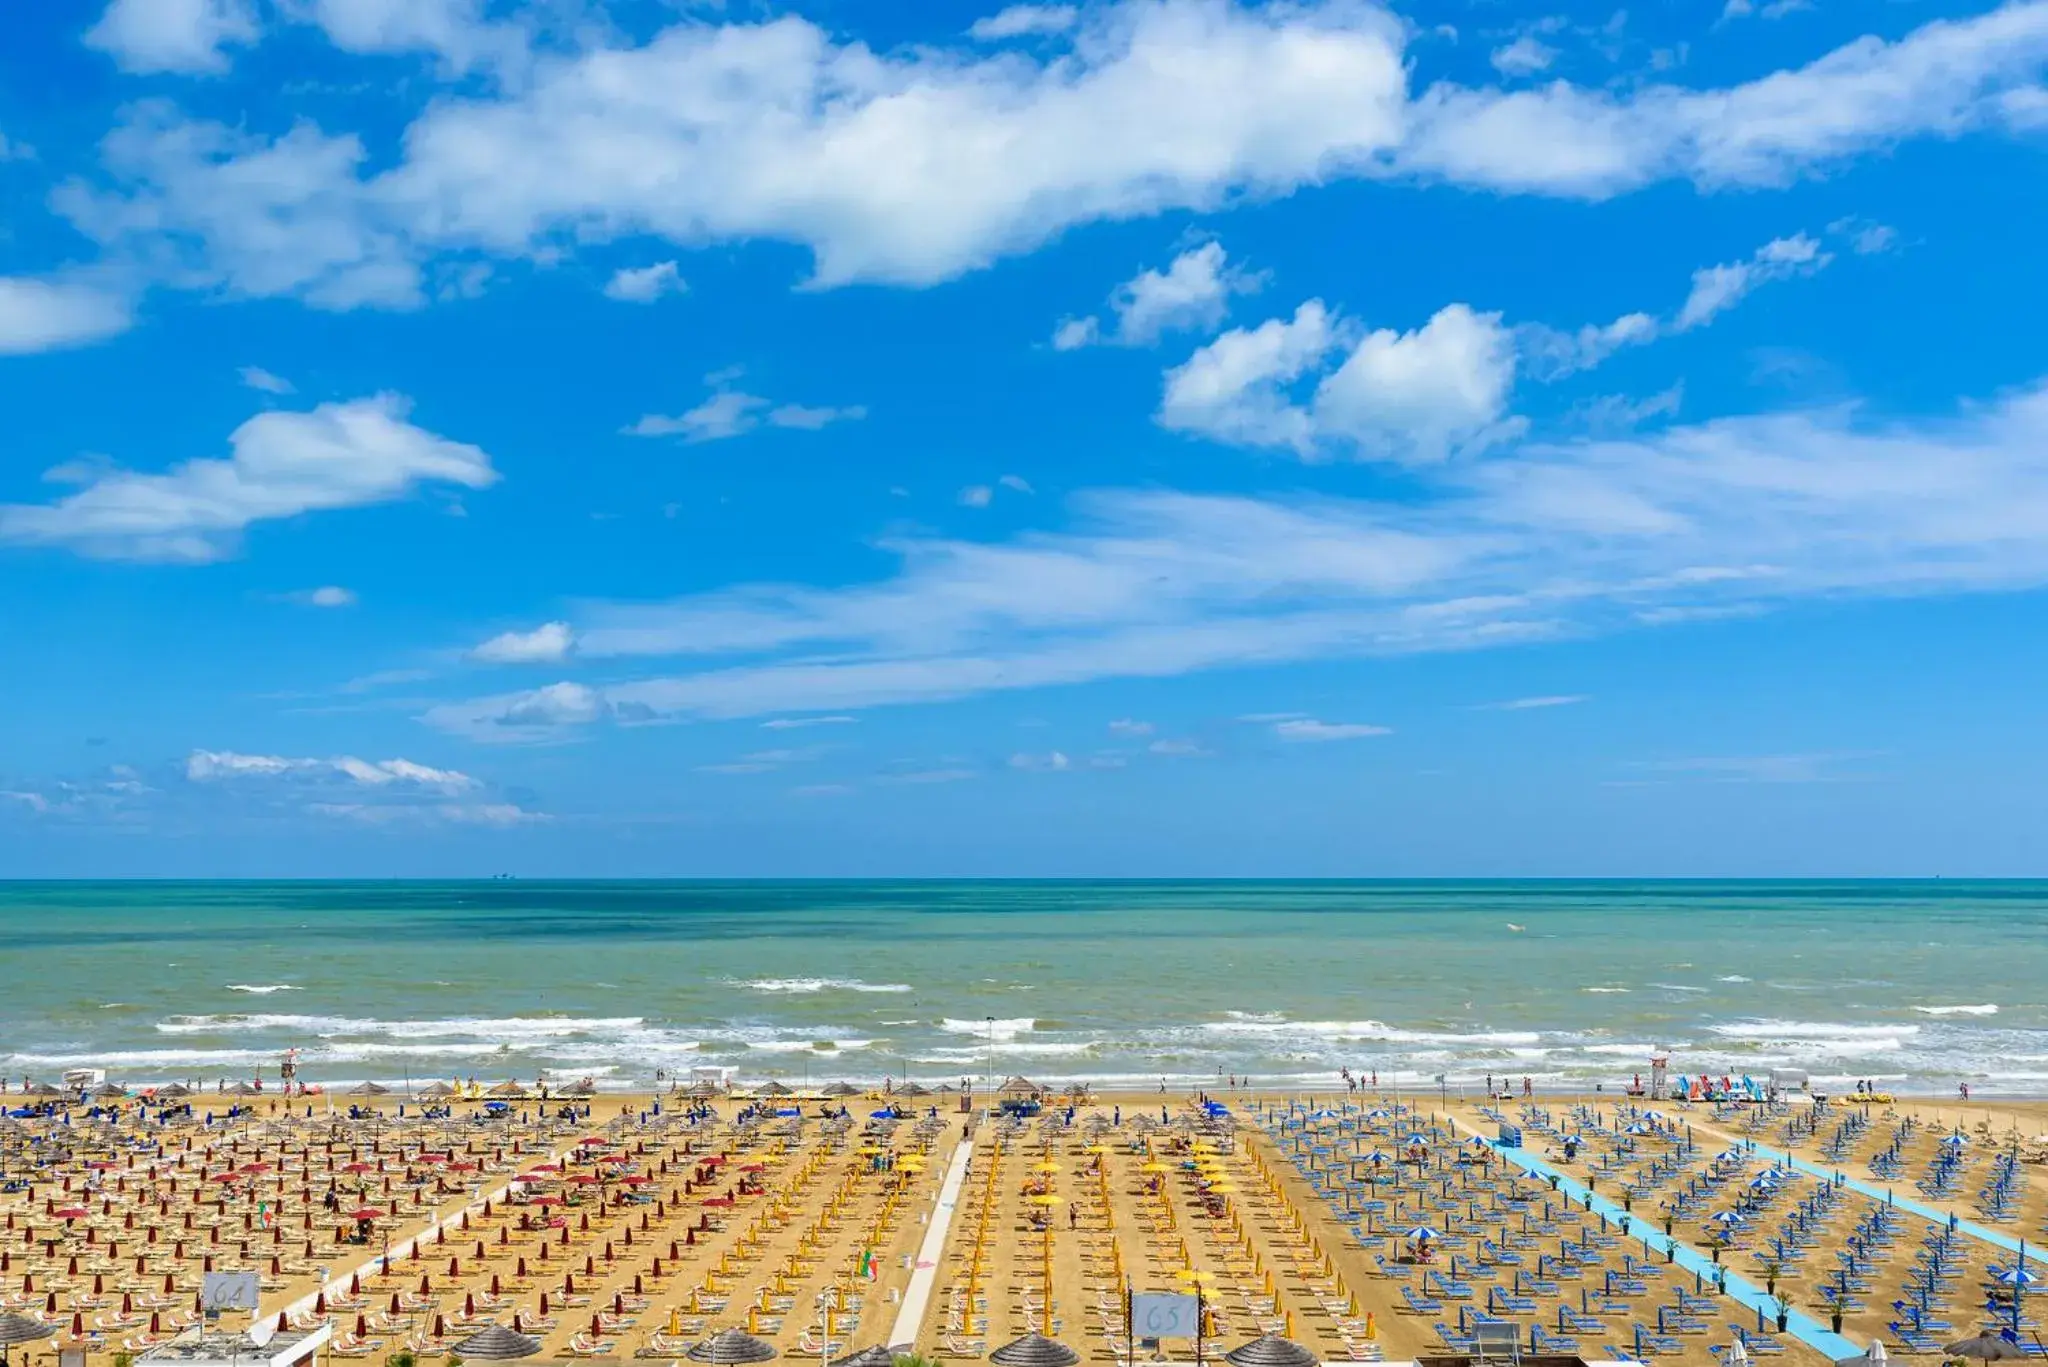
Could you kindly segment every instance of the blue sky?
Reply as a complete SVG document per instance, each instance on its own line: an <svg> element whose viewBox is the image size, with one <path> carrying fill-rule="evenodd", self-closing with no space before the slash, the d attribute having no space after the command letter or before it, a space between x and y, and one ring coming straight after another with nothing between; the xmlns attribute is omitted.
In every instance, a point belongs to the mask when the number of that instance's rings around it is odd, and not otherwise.
<svg viewBox="0 0 2048 1367"><path fill-rule="evenodd" d="M115 0L12 17L0 75L0 597L9 706L0 715L0 871L38 875L799 875L2039 874L2043 583L2048 581L2048 265L2048 3L1663 0L1652 6L1162 0L1043 6L563 0Z"/></svg>

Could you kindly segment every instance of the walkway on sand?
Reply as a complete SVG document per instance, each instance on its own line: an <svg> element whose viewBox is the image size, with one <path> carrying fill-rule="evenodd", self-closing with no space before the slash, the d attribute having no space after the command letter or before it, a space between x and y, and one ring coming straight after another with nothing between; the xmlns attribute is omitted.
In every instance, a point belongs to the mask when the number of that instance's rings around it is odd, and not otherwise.
<svg viewBox="0 0 2048 1367"><path fill-rule="evenodd" d="M954 1151L928 1231L919 1249L911 1278L887 1345L906 1347L916 1342L929 1304L950 1229L974 1150L974 1141L970 1138L962 1141Z"/></svg>
<svg viewBox="0 0 2048 1367"><path fill-rule="evenodd" d="M1650 1221L1630 1213L1549 1164L1520 1149L1503 1147L1495 1141L1487 1140L1493 1152L1507 1162L1549 1182L1578 1205L1628 1229L1642 1239L1645 1258L1664 1252L1663 1243L1670 1243L1672 1262L1708 1282L1725 1273L1726 1296L1759 1314L1759 1327L1772 1331L1781 1308L1789 1312L1786 1332L1835 1361L1863 1354L1863 1347L1768 1293L1684 1243L1662 1238L1654 1246L1649 1237L1656 1229ZM1450 1123L1456 1128L1483 1138L1472 1126L1453 1118Z"/></svg>

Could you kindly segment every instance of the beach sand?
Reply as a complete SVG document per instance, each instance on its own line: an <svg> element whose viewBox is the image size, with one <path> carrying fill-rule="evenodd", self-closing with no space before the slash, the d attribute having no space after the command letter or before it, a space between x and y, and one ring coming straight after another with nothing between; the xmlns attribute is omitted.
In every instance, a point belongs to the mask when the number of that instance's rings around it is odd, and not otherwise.
<svg viewBox="0 0 2048 1367"><path fill-rule="evenodd" d="M866 1133L879 1097L849 1098L850 1124L830 1128L809 1099L800 1129L779 1118L736 1130L737 1101L720 1099L706 1122L684 1123L682 1098L600 1094L577 1121L544 1118L537 1102L516 1103L510 1119L484 1122L467 1102L447 1124L399 1118L395 1099L330 1098L375 1114L355 1122L328 1115L329 1098L258 1100L238 1122L176 1128L159 1155L120 1129L19 1122L4 1130L8 1175L31 1174L31 1187L0 1195L0 1301L65 1331L15 1352L41 1361L82 1325L91 1358L139 1350L190 1318L205 1260L262 1275L262 1317L332 1318L342 1356L443 1355L483 1323L514 1324L542 1339L542 1358L673 1359L713 1329L748 1327L790 1358L833 1356L897 1341L904 1297L928 1282L924 1315L901 1339L937 1356L975 1359L1026 1331L1047 1331L1094 1363L1117 1361L1129 1340L1124 1291L1200 1291L1209 1317L1205 1358L1274 1331L1331 1360L1407 1359L1442 1348L1436 1325L1457 1325L1458 1303L1418 1315L1401 1296L1430 1282L1384 1229L1365 1240L1343 1222L1344 1199L1319 1193L1297 1167L1293 1142L1255 1122L1254 1098L1229 1097L1238 1125L1202 1123L1187 1097L1140 1093L1089 1097L1066 1127L1058 1109L1020 1123L971 1124L952 1095L916 1100L914 1119ZM1908 1186L1960 1120L1984 1170L2012 1125L2026 1138L2048 1129L2048 1106L2002 1102L1972 1107L1900 1102L1896 1118L1921 1114L1901 1153ZM1534 1204L1504 1214L1517 1186L1497 1163L1452 1165L1447 1131L1427 1184L1444 1184L1440 1220L1488 1207L1473 1225L1504 1241L1543 1195L1534 1178L1519 1184ZM1711 1120L1706 1107L1660 1109L1696 1131L1686 1175L1741 1139L1824 1163L1830 1138ZM1866 1203L1858 1198L1831 1215L1781 1281L1794 1305L1817 1314L1820 1281ZM1915 1216L1843 1327L1858 1344L1885 1332L1908 1252L1933 1225ZM1423 1097L1398 1129L1443 1122L1490 1135L1495 1125L1473 1101ZM2023 1164L2006 1230L2039 1232L2048 1209L2043 1169ZM1586 1357L1605 1357L1666 1286L1599 1317L1607 1332L1578 1335ZM1710 1331L1677 1333L1673 1360L1705 1365L1743 1315L1715 1311ZM1836 1155L1853 1176L1869 1179L1868 1159L1890 1143L1889 1119L1876 1107L1869 1127ZM1965 1239L1956 1267L1966 1303L2000 1250ZM1619 1193L1627 1172L1590 1149L1561 1169ZM1606 1235L1593 1217L1574 1212L1524 1252L1531 1259L1560 1239ZM1582 1103L1613 1123L1621 1097L1540 1098L1555 1117ZM367 1246L336 1242L358 1202L378 1211ZM962 1142L973 1144L956 1205L941 1206L942 1185ZM1514 1317L1555 1330L1557 1303L1579 1304L1575 1286ZM1675 1236L1704 1246L1712 1203L1673 1223ZM917 1265L934 1220L950 1221L931 1267ZM1728 1266L1761 1279L1752 1249L1730 1249ZM1786 1336L1787 1358L1812 1363L1824 1355ZM1168 1339L1165 1355L1191 1361L1196 1345ZM1943 1208L1974 1219L1968 1189ZM223 1112L230 1098L199 1095L194 1105ZM1953 1336L1975 1329L1975 1310L1963 1309ZM323 1208L334 1183L342 1215Z"/></svg>

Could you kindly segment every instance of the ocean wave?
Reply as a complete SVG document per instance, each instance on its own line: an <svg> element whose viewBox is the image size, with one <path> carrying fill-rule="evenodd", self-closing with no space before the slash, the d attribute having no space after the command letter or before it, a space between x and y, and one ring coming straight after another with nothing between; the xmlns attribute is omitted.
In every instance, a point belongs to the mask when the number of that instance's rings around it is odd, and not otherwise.
<svg viewBox="0 0 2048 1367"><path fill-rule="evenodd" d="M1999 1010L1998 1004L1993 1003L1965 1005L1917 1005L1910 1008L1916 1012L1934 1017L1967 1016L1979 1017L1995 1015Z"/></svg>
<svg viewBox="0 0 2048 1367"><path fill-rule="evenodd" d="M1237 1021L1208 1023L1204 1028L1214 1032L1277 1035L1300 1035L1336 1040L1401 1043L1489 1045L1494 1046L1532 1045L1542 1043L1541 1033L1533 1031L1434 1031L1399 1028L1377 1020L1358 1021L1287 1021L1271 1022Z"/></svg>
<svg viewBox="0 0 2048 1367"><path fill-rule="evenodd" d="M1625 987L1611 986L1586 986L1579 989L1582 993L1595 994L1628 994L1633 990Z"/></svg>
<svg viewBox="0 0 2048 1367"><path fill-rule="evenodd" d="M745 1047L752 1052L777 1053L832 1052L849 1052L867 1049L873 1044L872 1040L856 1039L808 1038L795 1040L783 1039L758 1040L747 1043Z"/></svg>
<svg viewBox="0 0 2048 1367"><path fill-rule="evenodd" d="M286 983L261 985L243 984L228 984L225 990L258 995L268 995L273 993L303 990L296 985Z"/></svg>
<svg viewBox="0 0 2048 1367"><path fill-rule="evenodd" d="M619 1034L642 1028L644 1018L529 1017L386 1020L318 1015L251 1013L174 1015L155 1023L155 1030L169 1034L222 1034L242 1032L276 1032L323 1038L385 1035L400 1038L457 1038L466 1036L501 1041L544 1039L568 1035Z"/></svg>
<svg viewBox="0 0 2048 1367"><path fill-rule="evenodd" d="M1717 981L1734 984L1741 984L1753 982L1752 978L1739 974L1718 975Z"/></svg>
<svg viewBox="0 0 2048 1367"><path fill-rule="evenodd" d="M757 992L776 994L814 994L829 991L881 994L909 993L913 990L911 984L895 983L870 983L857 979L819 978L769 978L742 982L738 985Z"/></svg>
<svg viewBox="0 0 2048 1367"><path fill-rule="evenodd" d="M982 1038L993 1038L999 1042L1012 1040L1037 1028L1037 1020L1033 1018L1014 1018L976 1021L965 1019L945 1018L940 1023L940 1028L948 1033L972 1035Z"/></svg>
<svg viewBox="0 0 2048 1367"><path fill-rule="evenodd" d="M1921 1027L1914 1024L1883 1024L1861 1025L1820 1022L1774 1020L1749 1020L1708 1025L1709 1032L1725 1038L1768 1042L1810 1040L1870 1040L1899 1039L1917 1035Z"/></svg>

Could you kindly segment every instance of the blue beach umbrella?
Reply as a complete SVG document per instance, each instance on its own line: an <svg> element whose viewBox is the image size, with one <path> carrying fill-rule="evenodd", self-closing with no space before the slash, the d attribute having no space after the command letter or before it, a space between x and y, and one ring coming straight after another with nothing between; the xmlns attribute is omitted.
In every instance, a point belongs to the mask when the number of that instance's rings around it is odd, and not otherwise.
<svg viewBox="0 0 2048 1367"><path fill-rule="evenodd" d="M1403 1231L1402 1237L1411 1242L1436 1239L1440 1237L1438 1232L1426 1226L1419 1225Z"/></svg>

